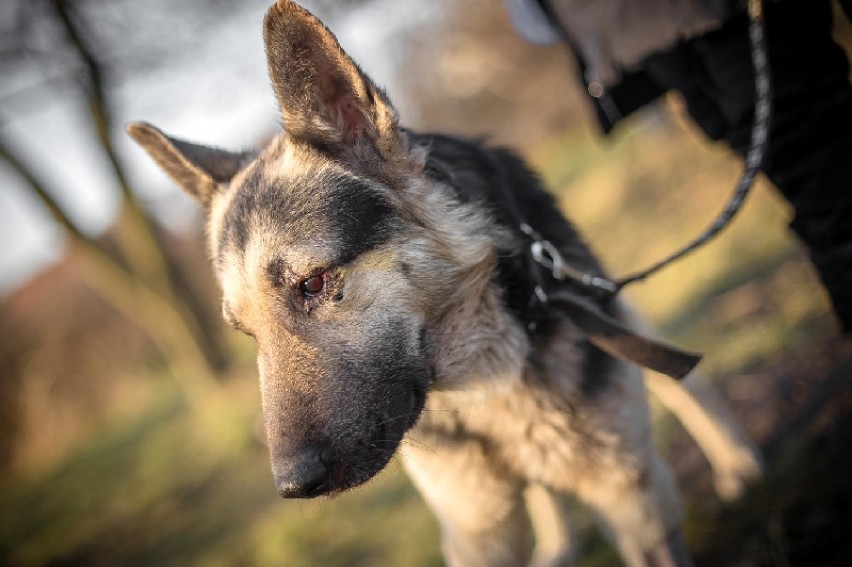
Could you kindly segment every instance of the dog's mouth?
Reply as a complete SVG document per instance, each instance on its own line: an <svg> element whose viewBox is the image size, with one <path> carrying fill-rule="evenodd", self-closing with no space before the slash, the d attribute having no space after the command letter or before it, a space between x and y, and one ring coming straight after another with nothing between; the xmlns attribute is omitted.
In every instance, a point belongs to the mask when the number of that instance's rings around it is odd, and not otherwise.
<svg viewBox="0 0 852 567"><path fill-rule="evenodd" d="M408 409L390 417L376 417L376 423L370 429L370 434L335 450L330 443L313 443L294 457L272 464L279 493L285 498L313 498L321 496L332 497L366 483L380 472L391 460L407 431L416 424L425 404L427 389L418 385L408 393Z"/></svg>
<svg viewBox="0 0 852 567"><path fill-rule="evenodd" d="M339 482L335 482L330 486L329 495L334 495L356 487L370 480L382 470L390 461L401 443L405 433L415 425L425 405L426 395L426 388L418 385L409 392L409 410L392 418L379 421L374 428L370 440L366 445L365 451L359 451L349 459L340 459L340 470L337 476Z"/></svg>
<svg viewBox="0 0 852 567"><path fill-rule="evenodd" d="M417 422L425 406L427 391L426 386L416 383L413 387L410 394L410 406L411 410L408 414L405 427L405 431L407 431L413 427Z"/></svg>

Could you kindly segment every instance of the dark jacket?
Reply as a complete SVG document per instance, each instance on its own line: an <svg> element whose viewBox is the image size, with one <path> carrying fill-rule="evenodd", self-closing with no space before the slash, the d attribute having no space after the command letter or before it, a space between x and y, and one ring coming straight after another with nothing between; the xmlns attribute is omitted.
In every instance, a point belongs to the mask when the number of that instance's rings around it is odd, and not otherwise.
<svg viewBox="0 0 852 567"><path fill-rule="evenodd" d="M852 151L852 87L849 80L850 66L846 52L832 39L833 5L830 0L765 0L763 6L772 101L769 142L762 170L793 207L794 217L790 225L806 245L846 332L852 333ZM691 119L711 138L724 140L740 157L747 153L755 107L754 75L749 40L749 19L740 1L701 0L723 18L719 28L678 42L665 50L648 55L635 69L622 73L618 82L605 88L587 82L580 56L581 78L590 88L602 129L608 133L621 119L669 90L680 91ZM839 0L847 16L852 16L852 0ZM558 0L539 0L545 9Z"/></svg>

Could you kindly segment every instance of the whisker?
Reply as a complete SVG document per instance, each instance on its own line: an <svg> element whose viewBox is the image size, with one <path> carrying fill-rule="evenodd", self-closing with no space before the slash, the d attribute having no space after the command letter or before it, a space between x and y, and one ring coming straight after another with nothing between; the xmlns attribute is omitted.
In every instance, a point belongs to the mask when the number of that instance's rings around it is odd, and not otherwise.
<svg viewBox="0 0 852 567"><path fill-rule="evenodd" d="M413 446L427 451L433 454L437 454L437 451L426 443L420 440L410 437L406 437L402 440L401 444L408 444Z"/></svg>
<svg viewBox="0 0 852 567"><path fill-rule="evenodd" d="M471 412L464 412L460 410L448 408L439 408L435 409L429 408L425 408L421 411L424 413L440 413L438 412L450 413L465 417L475 417L479 414Z"/></svg>
<svg viewBox="0 0 852 567"><path fill-rule="evenodd" d="M419 415L419 412L407 412L405 413L396 415L396 416L388 418L375 424L375 428L386 424L400 419L413 417Z"/></svg>
<svg viewBox="0 0 852 567"><path fill-rule="evenodd" d="M422 464L416 459L411 456L411 455L403 453L398 453L394 455L394 458L404 462L408 461L422 468ZM403 466L404 466L404 463L399 463Z"/></svg>

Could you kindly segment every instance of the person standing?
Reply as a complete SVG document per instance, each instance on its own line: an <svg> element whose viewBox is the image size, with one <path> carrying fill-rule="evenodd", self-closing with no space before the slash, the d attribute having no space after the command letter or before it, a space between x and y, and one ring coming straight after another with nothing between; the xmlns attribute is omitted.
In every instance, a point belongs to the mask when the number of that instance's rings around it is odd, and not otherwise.
<svg viewBox="0 0 852 567"><path fill-rule="evenodd" d="M503 0L517 31L526 39L538 43L566 42L577 56L581 75L604 133L609 133L623 118L672 89L681 93L689 116L711 140L723 140L742 158L747 154L755 108L755 81L749 42L749 18L743 0ZM831 0L776 0L763 3L772 92L772 113L768 146L761 170L793 207L792 229L806 246L845 334L852 333L852 89L848 56L832 38L833 8ZM847 17L852 17L852 0L840 1Z"/></svg>

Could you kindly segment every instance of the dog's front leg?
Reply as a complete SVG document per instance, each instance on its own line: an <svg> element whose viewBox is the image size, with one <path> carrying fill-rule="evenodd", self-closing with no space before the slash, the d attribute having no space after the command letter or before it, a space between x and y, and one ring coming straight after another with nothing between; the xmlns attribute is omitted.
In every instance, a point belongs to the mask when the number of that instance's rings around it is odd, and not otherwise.
<svg viewBox="0 0 852 567"><path fill-rule="evenodd" d="M529 485L526 494L527 507L531 517L536 539L535 551L529 567L565 567L575 564L580 550L581 545L573 538L576 527L572 521L568 503L564 494L559 494L548 488L537 484Z"/></svg>
<svg viewBox="0 0 852 567"><path fill-rule="evenodd" d="M455 439L442 443L430 437L428 441L418 438L417 443L405 443L402 449L403 461L409 474L422 495L437 517L441 526L443 554L450 567L515 567L527 565L531 557L534 544L531 524L526 511L523 493L524 483L497 469L480 442Z"/></svg>
<svg viewBox="0 0 852 567"><path fill-rule="evenodd" d="M588 470L578 481L576 494L580 501L590 506L598 515L602 525L618 549L626 565L630 567L690 567L692 564L680 533L682 515L681 504L670 469L652 447L647 447L632 454L610 461L607 466Z"/></svg>
<svg viewBox="0 0 852 567"><path fill-rule="evenodd" d="M677 530L669 534L666 540L657 544L655 547L646 552L645 557L647 564L653 567L692 567L693 563L681 533Z"/></svg>

